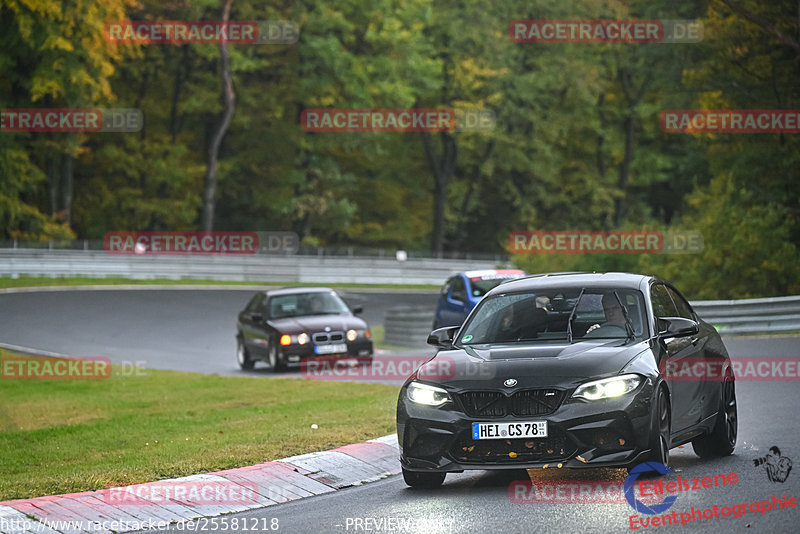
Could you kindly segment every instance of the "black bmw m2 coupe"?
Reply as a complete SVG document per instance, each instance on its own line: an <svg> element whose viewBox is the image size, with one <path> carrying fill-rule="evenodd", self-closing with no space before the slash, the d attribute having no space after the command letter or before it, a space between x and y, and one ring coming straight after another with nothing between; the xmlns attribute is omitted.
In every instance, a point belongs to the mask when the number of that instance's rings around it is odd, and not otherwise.
<svg viewBox="0 0 800 534"><path fill-rule="evenodd" d="M623 273L570 273L533 276L504 284L489 292L461 326L434 330L427 341L440 348L435 357L417 370L402 386L397 405L397 426L403 476L409 486L436 487L443 483L446 473L474 469L633 467L648 460L668 465L670 448L689 442L700 457L730 455L737 438L737 411L734 377L727 351L717 331L697 316L688 302L672 285L656 277ZM699 365L716 371L688 377L674 369L697 369Z"/></svg>

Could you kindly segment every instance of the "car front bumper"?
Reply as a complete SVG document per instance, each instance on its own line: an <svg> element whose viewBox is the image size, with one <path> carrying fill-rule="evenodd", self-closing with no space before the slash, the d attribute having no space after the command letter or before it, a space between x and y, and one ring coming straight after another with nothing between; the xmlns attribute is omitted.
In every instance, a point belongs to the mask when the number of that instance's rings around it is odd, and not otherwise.
<svg viewBox="0 0 800 534"><path fill-rule="evenodd" d="M653 389L651 382L646 380L636 391L618 398L590 401L566 398L554 412L545 415L492 417L472 417L460 410L460 403L452 401L441 407L432 407L416 404L407 399L405 386L401 391L398 402L397 421L398 438L401 450L401 464L406 470L447 472L480 469L631 467L639 463L649 453L653 416L651 412ZM543 420L548 421L548 438L472 439L472 422L526 422Z"/></svg>
<svg viewBox="0 0 800 534"><path fill-rule="evenodd" d="M371 359L373 354L373 343L371 339L367 338L365 339L358 339L352 342L346 342L347 347L347 351L343 353L331 354L316 354L314 343L310 343L303 345L292 345L284 346L280 348L281 353L288 363L300 363L305 360L316 359L321 359L325 360L353 358Z"/></svg>

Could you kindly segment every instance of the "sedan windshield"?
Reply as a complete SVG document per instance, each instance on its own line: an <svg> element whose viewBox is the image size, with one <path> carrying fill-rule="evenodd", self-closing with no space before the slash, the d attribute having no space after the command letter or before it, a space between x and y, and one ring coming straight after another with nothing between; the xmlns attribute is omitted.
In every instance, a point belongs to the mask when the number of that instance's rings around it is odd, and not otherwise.
<svg viewBox="0 0 800 534"><path fill-rule="evenodd" d="M310 292L306 293L291 294L274 296L270 299L270 319L276 319L300 316L338 314L349 313L349 310L345 303L334 293L330 292Z"/></svg>
<svg viewBox="0 0 800 534"><path fill-rule="evenodd" d="M571 341L593 338L640 338L645 334L644 301L641 292L629 289L597 288L566 288L532 292L499 294L486 298L480 303L460 334L460 343L466 345L497 343L510 343L554 340Z"/></svg>

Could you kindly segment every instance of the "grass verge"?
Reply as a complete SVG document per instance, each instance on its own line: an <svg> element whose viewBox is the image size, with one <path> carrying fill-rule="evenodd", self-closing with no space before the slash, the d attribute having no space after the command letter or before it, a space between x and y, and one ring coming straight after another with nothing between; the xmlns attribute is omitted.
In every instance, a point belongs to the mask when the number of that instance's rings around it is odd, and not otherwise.
<svg viewBox="0 0 800 534"><path fill-rule="evenodd" d="M0 379L0 499L5 500L98 489L250 465L308 452L325 450L395 432L395 411L398 386L275 378L227 377L157 370L144 370L141 376L121 376L117 367L105 380L9 380L6 372ZM0 358L17 358L10 353L0 350Z"/></svg>
<svg viewBox="0 0 800 534"><path fill-rule="evenodd" d="M435 290L440 286L427 284L368 284L346 283L312 284L297 282L230 281L183 279L176 280L172 279L161 279L145 280L116 277L101 278L79 277L48 278L38 277L21 277L17 278L5 277L0 277L0 288L42 287L63 286L108 285L226 285L235 286L239 285L250 286L259 285L279 287L299 287L321 285L326 287L343 288L375 288L398 289Z"/></svg>

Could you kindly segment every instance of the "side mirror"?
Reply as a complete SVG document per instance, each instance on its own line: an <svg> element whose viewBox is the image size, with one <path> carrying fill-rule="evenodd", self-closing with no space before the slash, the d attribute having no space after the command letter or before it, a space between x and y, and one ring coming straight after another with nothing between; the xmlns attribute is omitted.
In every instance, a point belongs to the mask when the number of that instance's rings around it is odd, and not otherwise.
<svg viewBox="0 0 800 534"><path fill-rule="evenodd" d="M697 334L699 331L699 324L694 320L678 317L664 317L657 320L659 331L658 336L663 338L668 337L685 337Z"/></svg>
<svg viewBox="0 0 800 534"><path fill-rule="evenodd" d="M452 348L453 340L456 333L461 327L459 326L453 326L436 329L430 333L427 339L428 344L444 349Z"/></svg>
<svg viewBox="0 0 800 534"><path fill-rule="evenodd" d="M264 321L264 318L262 314L258 313L255 313L251 315L251 319L253 322L260 323Z"/></svg>
<svg viewBox="0 0 800 534"><path fill-rule="evenodd" d="M355 315L361 314L363 311L363 306L361 305L356 305L358 306L353 306L351 309L352 313Z"/></svg>

